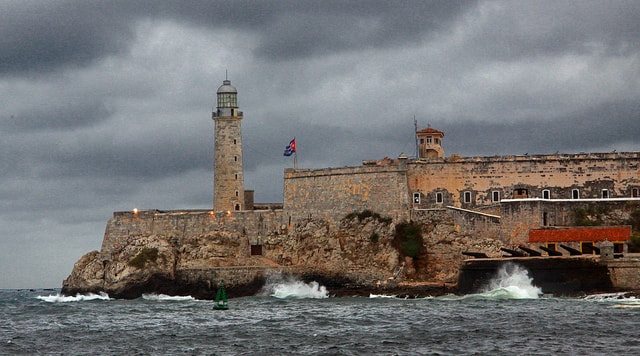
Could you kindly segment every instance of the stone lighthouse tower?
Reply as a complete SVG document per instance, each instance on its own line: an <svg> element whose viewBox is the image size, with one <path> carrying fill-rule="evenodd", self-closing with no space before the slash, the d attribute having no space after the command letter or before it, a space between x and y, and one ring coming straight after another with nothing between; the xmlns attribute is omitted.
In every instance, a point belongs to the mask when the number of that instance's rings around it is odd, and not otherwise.
<svg viewBox="0 0 640 356"><path fill-rule="evenodd" d="M217 89L217 108L211 115L215 123L214 136L214 200L213 204L214 210L221 211L244 210L244 190L242 144L241 129L242 112L238 110L236 89L229 80L224 80L222 85Z"/></svg>

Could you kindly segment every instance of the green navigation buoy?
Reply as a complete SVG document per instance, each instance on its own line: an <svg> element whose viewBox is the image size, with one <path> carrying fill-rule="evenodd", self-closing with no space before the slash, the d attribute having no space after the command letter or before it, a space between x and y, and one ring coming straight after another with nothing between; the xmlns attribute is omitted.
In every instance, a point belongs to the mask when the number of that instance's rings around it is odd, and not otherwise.
<svg viewBox="0 0 640 356"><path fill-rule="evenodd" d="M227 310L228 308L227 300L226 291L224 287L224 281L220 281L220 283L217 291L216 296L214 303L213 310Z"/></svg>

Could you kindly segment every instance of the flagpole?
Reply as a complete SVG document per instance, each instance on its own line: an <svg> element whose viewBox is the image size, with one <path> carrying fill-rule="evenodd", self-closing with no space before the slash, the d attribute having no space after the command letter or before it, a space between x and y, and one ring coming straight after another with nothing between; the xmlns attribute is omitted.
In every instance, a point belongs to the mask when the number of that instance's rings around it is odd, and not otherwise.
<svg viewBox="0 0 640 356"><path fill-rule="evenodd" d="M293 167L295 171L297 168L297 152L294 152L294 167Z"/></svg>

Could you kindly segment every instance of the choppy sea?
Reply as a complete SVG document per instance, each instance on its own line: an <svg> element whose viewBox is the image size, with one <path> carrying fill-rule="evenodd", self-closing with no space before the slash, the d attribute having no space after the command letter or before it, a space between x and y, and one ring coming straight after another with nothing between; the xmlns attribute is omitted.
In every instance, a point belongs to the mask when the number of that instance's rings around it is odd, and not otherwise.
<svg viewBox="0 0 640 356"><path fill-rule="evenodd" d="M331 291L316 283L277 279L269 283L260 295L231 299L229 311L213 311L211 301L197 300L187 296L147 295L135 300L115 300L106 295L61 296L58 290L0 290L0 354L111 355L453 355L465 354L570 355L640 355L640 300L625 293L591 295L579 298L563 298L541 295L524 270L516 269L500 274L485 290L473 295L409 299L380 295L365 297L332 297Z"/></svg>

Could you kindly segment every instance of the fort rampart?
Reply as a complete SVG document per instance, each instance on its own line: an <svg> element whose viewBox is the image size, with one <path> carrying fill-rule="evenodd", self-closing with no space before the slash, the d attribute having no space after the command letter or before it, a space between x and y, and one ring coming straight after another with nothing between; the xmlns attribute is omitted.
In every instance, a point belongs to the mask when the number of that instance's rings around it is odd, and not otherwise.
<svg viewBox="0 0 640 356"><path fill-rule="evenodd" d="M418 207L423 208L449 205L472 209L485 208L492 205L498 207L501 199L534 198L559 199L632 197L640 187L640 152L629 153L605 153L471 157L464 158L453 156L446 159L412 160L408 162L408 189L412 192L420 192L422 197Z"/></svg>
<svg viewBox="0 0 640 356"><path fill-rule="evenodd" d="M286 169L284 180L284 211L287 218L294 220L305 218L322 218L334 223L344 217L348 213L365 210L371 210L392 218L396 220L408 220L410 207L410 194L408 186L406 169L397 165L387 166L368 166L320 169L314 170Z"/></svg>

